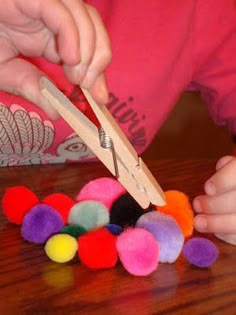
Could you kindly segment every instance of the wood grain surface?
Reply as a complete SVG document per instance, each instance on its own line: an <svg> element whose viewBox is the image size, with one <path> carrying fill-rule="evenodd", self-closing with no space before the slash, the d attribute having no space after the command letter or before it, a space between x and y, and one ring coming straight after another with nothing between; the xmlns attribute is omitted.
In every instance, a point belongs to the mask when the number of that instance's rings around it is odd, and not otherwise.
<svg viewBox="0 0 236 315"><path fill-rule="evenodd" d="M222 242L211 235L205 235L216 243L220 252L217 262L209 269L201 269L194 267L187 263L182 254L174 264L161 264L154 273L146 277L135 277L127 273L119 263L114 269L99 271L92 271L81 265L77 259L67 264L57 264L49 261L44 252L43 246L31 244L22 239L20 233L20 227L7 222L1 210L0 215L0 315L69 314L110 314L114 315L171 314L203 314L210 315L215 314L232 315L236 314L236 247ZM110 176L107 170L99 163L90 164L45 166L30 166L0 169L0 195L1 199L6 188L12 186L23 185L32 189L41 199L54 192L62 192L74 198L80 189L90 180L103 176ZM214 172L215 160L164 160L162 161L151 161L147 163L153 173L164 190L171 189L178 189L188 194L191 199L202 192L204 181Z"/></svg>

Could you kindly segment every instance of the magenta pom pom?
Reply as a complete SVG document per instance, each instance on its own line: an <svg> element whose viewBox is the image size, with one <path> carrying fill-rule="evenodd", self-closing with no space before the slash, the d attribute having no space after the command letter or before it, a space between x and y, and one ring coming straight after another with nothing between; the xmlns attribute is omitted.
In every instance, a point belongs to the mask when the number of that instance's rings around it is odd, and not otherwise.
<svg viewBox="0 0 236 315"><path fill-rule="evenodd" d="M84 186L79 193L76 198L77 201L89 200L93 200L98 201L102 203L110 210L111 206L116 199L126 192L125 188L116 180L112 178L106 177L102 177L91 181Z"/></svg>
<svg viewBox="0 0 236 315"><path fill-rule="evenodd" d="M130 274L138 276L143 276L151 274L157 268L158 264L159 251L159 247L157 242L151 233L143 229L137 228L129 228L118 236L117 241L117 248L120 260L125 268Z"/></svg>
<svg viewBox="0 0 236 315"><path fill-rule="evenodd" d="M28 241L34 243L38 244L42 244L46 242L52 235L57 233L61 231L64 226L64 224L61 216L56 210L49 206L44 204L39 204L35 206L25 215L21 229L21 233L23 238Z"/></svg>
<svg viewBox="0 0 236 315"><path fill-rule="evenodd" d="M208 239L201 237L196 237L189 240L184 244L183 253L188 262L189 262L194 265L201 268L207 268L211 266L216 260L219 254L218 248L216 246L213 242Z"/></svg>

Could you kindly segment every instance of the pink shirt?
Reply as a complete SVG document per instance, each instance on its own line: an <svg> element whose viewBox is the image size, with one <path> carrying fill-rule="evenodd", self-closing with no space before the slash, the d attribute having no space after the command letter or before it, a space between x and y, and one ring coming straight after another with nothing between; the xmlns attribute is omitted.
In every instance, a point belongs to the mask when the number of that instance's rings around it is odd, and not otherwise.
<svg viewBox="0 0 236 315"><path fill-rule="evenodd" d="M210 113L217 124L228 126L232 133L236 134L236 60L235 56L236 48L236 5L234 0L152 0L146 1L140 0L132 1L118 0L92 0L88 2L95 6L101 14L111 38L113 54L113 60L107 71L107 78L110 95L108 108L139 153L143 152L150 143L158 130L174 107L181 93L185 90L198 90L208 105ZM9 165L39 163L56 163L72 161L82 161L91 159L92 153L87 147L62 119L55 122L50 121L46 115L34 105L18 97L4 93L0 93L0 164L4 166ZM35 64L51 77L54 81L88 117L93 118L91 112L84 100L78 87L72 85L66 80L60 67L49 63L41 58L30 59Z"/></svg>

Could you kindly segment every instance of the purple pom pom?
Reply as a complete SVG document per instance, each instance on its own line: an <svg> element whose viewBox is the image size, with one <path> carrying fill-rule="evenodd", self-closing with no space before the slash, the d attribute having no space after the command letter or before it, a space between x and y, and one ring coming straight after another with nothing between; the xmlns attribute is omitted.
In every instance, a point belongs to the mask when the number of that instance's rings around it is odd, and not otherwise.
<svg viewBox="0 0 236 315"><path fill-rule="evenodd" d="M159 258L159 262L166 263L173 263L178 257L182 250L184 242L184 237L182 232L179 226L173 217L156 211L152 211L146 213L140 217L135 226L141 228L148 230L152 234L159 244L160 248Z"/></svg>
<svg viewBox="0 0 236 315"><path fill-rule="evenodd" d="M64 225L62 218L58 212L50 206L43 204L39 204L35 206L25 215L21 229L21 233L23 238L28 241L34 243L38 244L42 244L46 242L52 235L57 233L61 231Z"/></svg>
<svg viewBox="0 0 236 315"><path fill-rule="evenodd" d="M202 268L206 268L211 266L216 260L219 254L218 248L216 246L213 242L205 238L201 237L196 237L191 239L186 242L183 248L183 253L186 259L192 264L198 267Z"/></svg>

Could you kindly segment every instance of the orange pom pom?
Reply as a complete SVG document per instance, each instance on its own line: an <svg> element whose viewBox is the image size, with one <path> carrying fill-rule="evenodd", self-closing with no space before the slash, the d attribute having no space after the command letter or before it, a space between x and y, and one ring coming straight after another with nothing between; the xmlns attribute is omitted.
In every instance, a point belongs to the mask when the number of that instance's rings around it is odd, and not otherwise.
<svg viewBox="0 0 236 315"><path fill-rule="evenodd" d="M176 220L180 227L182 231L185 238L191 236L193 232L193 220L194 216L193 214L193 210L189 201L189 198L182 192L174 190L170 190L165 192L166 201L166 205L164 206L156 206L156 209L161 212L170 215Z"/></svg>

